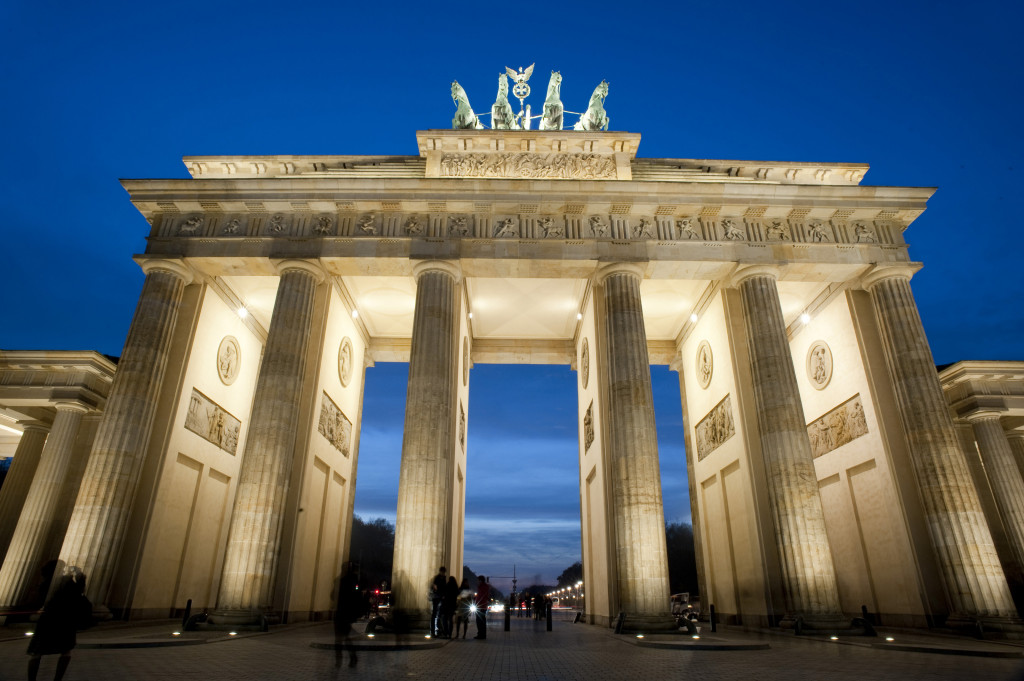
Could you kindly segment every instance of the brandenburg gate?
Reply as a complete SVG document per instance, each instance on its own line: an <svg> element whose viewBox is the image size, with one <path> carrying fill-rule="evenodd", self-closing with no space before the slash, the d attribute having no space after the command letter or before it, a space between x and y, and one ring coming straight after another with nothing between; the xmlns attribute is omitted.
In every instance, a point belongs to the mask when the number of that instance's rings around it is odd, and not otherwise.
<svg viewBox="0 0 1024 681"><path fill-rule="evenodd" d="M91 601L123 616L166 617L192 603L226 619L260 613L300 620L330 612L332 588L348 553L366 370L378 361L410 363L392 577L396 608L422 620L430 578L438 565L462 566L465 489L474 479L466 453L472 367L477 363L571 364L578 379L579 485L588 621L608 625L622 612L634 628L670 621L664 520L649 366L667 364L679 373L701 594L728 622L837 627L866 608L887 625L1015 625L1016 609L937 375L909 282L921 265L910 260L904 232L924 210L932 189L864 186L864 164L641 158L639 134L559 127L482 129L462 118L458 129L418 131L413 156L226 156L185 158L191 180L124 180L132 201L151 226L145 253L135 256L146 280L83 470L69 487L63 476L82 414L96 407L71 398L61 403L50 436L24 439L40 461L0 570L0 600L9 607L23 600L49 545L87 574ZM62 497L76 500L67 518L54 510Z"/></svg>

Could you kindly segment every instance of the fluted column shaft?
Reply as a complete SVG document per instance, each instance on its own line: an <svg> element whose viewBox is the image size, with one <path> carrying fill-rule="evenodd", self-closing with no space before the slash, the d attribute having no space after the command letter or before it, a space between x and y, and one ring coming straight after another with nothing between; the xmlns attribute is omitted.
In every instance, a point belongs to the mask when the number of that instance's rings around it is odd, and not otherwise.
<svg viewBox="0 0 1024 681"><path fill-rule="evenodd" d="M49 429L43 426L33 424L25 426L3 485L0 489L0 566L3 562L16 527L37 467Z"/></svg>
<svg viewBox="0 0 1024 681"><path fill-rule="evenodd" d="M7 557L0 571L0 606L14 606L22 603L30 586L37 580L43 562L56 557L42 555L54 529L54 523L82 417L87 410L84 406L74 403L61 403L56 406L56 414L50 434L47 439L8 550Z"/></svg>
<svg viewBox="0 0 1024 681"><path fill-rule="evenodd" d="M175 327L185 285L190 281L190 275L179 265L161 262L144 264L147 275L97 432L65 538L60 557L67 565L79 567L87 576L87 595L95 605L104 604L124 537L130 506L135 494L152 430L159 392L167 364L173 331Z"/></svg>
<svg viewBox="0 0 1024 681"><path fill-rule="evenodd" d="M426 596L432 576L442 564L456 572L461 566L447 566L450 537L454 434L458 372L459 294L459 271L448 263L428 263L417 268L417 290L411 348L397 511L392 584L396 608L417 625L429 615L430 606Z"/></svg>
<svg viewBox="0 0 1024 681"><path fill-rule="evenodd" d="M278 565L281 532L297 434L305 364L308 351L315 295L321 275L304 263L284 263L254 396L230 527L217 608L223 611L254 611L272 608L274 582Z"/></svg>
<svg viewBox="0 0 1024 681"><path fill-rule="evenodd" d="M612 509L615 531L615 553L620 610L632 617L664 615L668 611L669 595L668 568L664 516L650 369L640 292L640 274L627 266L613 266L602 274L603 296L601 329L608 389L607 430L611 444L606 451L609 458L612 487Z"/></svg>
<svg viewBox="0 0 1024 681"><path fill-rule="evenodd" d="M973 428L986 474L1007 536L1018 565L1024 568L1024 480L1018 467L1010 444L1001 426L999 413L982 412L968 416Z"/></svg>
<svg viewBox="0 0 1024 681"><path fill-rule="evenodd" d="M954 618L1011 617L1015 611L1007 583L966 462L960 450L954 427L910 286L908 275L898 274L880 278L868 283L882 342L913 464L932 541Z"/></svg>
<svg viewBox="0 0 1024 681"><path fill-rule="evenodd" d="M1006 434L1017 465L1023 476L1024 474L1024 435L1018 432Z"/></svg>
<svg viewBox="0 0 1024 681"><path fill-rule="evenodd" d="M787 618L803 617L806 621L836 619L841 613L834 565L829 545L812 453L804 420L804 414L776 284L775 277L767 273L750 275L739 283L761 445L780 560Z"/></svg>

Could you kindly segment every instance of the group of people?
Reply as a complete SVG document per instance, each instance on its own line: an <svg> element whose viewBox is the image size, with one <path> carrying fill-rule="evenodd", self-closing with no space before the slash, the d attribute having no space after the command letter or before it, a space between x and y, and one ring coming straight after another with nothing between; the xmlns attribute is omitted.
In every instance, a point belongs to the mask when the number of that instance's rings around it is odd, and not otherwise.
<svg viewBox="0 0 1024 681"><path fill-rule="evenodd" d="M475 592L470 586L468 579L463 579L460 585L453 576L447 576L446 568L441 566L431 583L430 589L431 611L431 635L436 638L459 638L459 632L462 631L462 638L467 637L470 613L475 613L477 633L475 639L486 639L486 616L490 601L490 589L485 577L480 574Z"/></svg>

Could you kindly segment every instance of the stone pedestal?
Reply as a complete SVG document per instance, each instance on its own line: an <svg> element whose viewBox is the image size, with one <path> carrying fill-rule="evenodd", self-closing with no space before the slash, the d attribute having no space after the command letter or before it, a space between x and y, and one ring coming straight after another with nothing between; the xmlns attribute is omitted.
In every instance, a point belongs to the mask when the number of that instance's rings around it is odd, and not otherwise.
<svg viewBox="0 0 1024 681"><path fill-rule="evenodd" d="M969 471L959 447L954 427L909 283L912 271L901 268L888 268L875 271L863 281L871 295L883 346L929 529L950 604L950 624L971 623L980 618L1000 620L1014 617L1015 610L1008 586Z"/></svg>
<svg viewBox="0 0 1024 681"><path fill-rule="evenodd" d="M812 453L804 419L804 414L776 284L774 268L750 268L737 275L736 282L741 296L744 326L746 332L760 440L780 560L785 604L784 626L801 624L810 628L833 628L844 623L836 582L836 574L829 545Z"/></svg>
<svg viewBox="0 0 1024 681"><path fill-rule="evenodd" d="M597 283L603 286L603 300L598 312L601 317L599 325L608 399L606 432L609 440L607 450L612 491L611 507L615 534L615 559L619 610L626 613L628 628L650 630L673 624L670 613L667 551L650 368L640 293L641 269L635 265L616 264L598 272Z"/></svg>
<svg viewBox="0 0 1024 681"><path fill-rule="evenodd" d="M56 416L42 453L0 573L0 607L9 607L21 604L32 585L38 581L41 567L46 562L57 557L43 555L53 531L66 476L82 416L88 409L79 403L59 403L56 407Z"/></svg>
<svg viewBox="0 0 1024 681"><path fill-rule="evenodd" d="M2 564L22 510L27 495L32 482L49 429L44 425L29 424L24 426L23 432L3 485L0 489L0 566Z"/></svg>
<svg viewBox="0 0 1024 681"><path fill-rule="evenodd" d="M298 429L307 425L298 423L316 288L323 276L318 267L305 261L285 261L277 265L281 274L267 340L262 359L242 459L217 604L218 622L228 613L256 616L272 607L274 582L280 558L279 554L284 508L291 475Z"/></svg>
<svg viewBox="0 0 1024 681"><path fill-rule="evenodd" d="M191 281L191 273L175 261L147 260L142 265L146 277L82 481L60 556L66 565L79 567L87 577L87 595L96 607L104 604L123 540L130 505L135 494L150 436L160 388L166 367L172 338L185 285Z"/></svg>
<svg viewBox="0 0 1024 681"><path fill-rule="evenodd" d="M1019 567L1024 569L1024 480L1015 460L1010 444L1001 426L999 412L978 411L966 416L972 425L986 474L1009 544Z"/></svg>
<svg viewBox="0 0 1024 681"><path fill-rule="evenodd" d="M428 261L416 266L417 289L410 358L396 525L392 583L393 600L396 616L410 627L427 628L431 606L427 598L431 578L442 565L454 572L462 566L448 566L451 529L453 460L454 454L458 369L459 289L460 271L448 262Z"/></svg>

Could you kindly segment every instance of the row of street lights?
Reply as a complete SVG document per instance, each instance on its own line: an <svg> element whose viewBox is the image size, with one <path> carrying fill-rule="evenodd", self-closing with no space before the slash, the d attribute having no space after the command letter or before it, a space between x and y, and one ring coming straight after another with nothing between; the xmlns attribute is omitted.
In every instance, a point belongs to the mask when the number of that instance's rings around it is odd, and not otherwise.
<svg viewBox="0 0 1024 681"><path fill-rule="evenodd" d="M583 581L578 581L575 585L571 585L548 593L547 596L553 600L560 601L565 598L572 598L572 606L578 608L585 597L583 587L584 585Z"/></svg>

